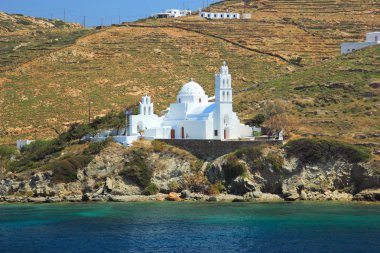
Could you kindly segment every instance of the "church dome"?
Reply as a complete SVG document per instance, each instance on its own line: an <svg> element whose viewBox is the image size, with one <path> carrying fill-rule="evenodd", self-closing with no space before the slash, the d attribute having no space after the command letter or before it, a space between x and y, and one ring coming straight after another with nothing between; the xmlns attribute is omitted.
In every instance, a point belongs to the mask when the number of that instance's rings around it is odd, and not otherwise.
<svg viewBox="0 0 380 253"><path fill-rule="evenodd" d="M179 96L204 96L205 94L205 92L201 86L197 83L193 81L189 81L191 82L185 84L180 91L178 95Z"/></svg>

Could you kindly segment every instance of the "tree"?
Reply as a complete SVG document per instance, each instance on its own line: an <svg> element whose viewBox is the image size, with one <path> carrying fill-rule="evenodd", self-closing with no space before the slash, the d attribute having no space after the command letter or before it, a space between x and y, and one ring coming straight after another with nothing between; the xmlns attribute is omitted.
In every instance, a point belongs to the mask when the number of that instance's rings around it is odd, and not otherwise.
<svg viewBox="0 0 380 253"><path fill-rule="evenodd" d="M262 125L263 127L267 129L269 135L275 135L279 134L279 132L283 130L285 136L288 136L292 131L296 130L297 126L297 121L295 117L291 116L288 112L292 110L291 104L283 100L274 100L266 105L264 109L264 113L266 119Z"/></svg>

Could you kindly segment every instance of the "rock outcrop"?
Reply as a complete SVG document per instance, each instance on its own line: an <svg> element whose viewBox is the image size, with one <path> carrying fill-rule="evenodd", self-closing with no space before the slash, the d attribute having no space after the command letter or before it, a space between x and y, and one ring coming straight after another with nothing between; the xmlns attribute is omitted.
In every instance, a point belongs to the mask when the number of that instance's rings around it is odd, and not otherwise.
<svg viewBox="0 0 380 253"><path fill-rule="evenodd" d="M71 202L84 201L161 201L165 199L172 201L190 200L205 201L292 201L303 200L380 201L380 188L379 163L375 161L363 163L350 163L342 159L332 159L311 163L303 161L294 157L286 157L280 149L276 150L276 159L273 159L273 147L268 150L264 150L253 160L243 155L235 159L235 164L231 164L228 155L219 158L209 163L200 163L190 154L183 151L173 150L155 151L142 149L145 153L143 166L150 175L150 191L146 190L143 185L135 180L136 176L131 176L129 171L125 171L126 165L135 162L129 150L118 144L112 143L98 154L85 168L77 170L77 179L65 182L57 181L53 171L28 171L20 173L5 173L0 181L0 201L14 202L51 203L65 201ZM240 174L234 174L225 166L233 166Z"/></svg>

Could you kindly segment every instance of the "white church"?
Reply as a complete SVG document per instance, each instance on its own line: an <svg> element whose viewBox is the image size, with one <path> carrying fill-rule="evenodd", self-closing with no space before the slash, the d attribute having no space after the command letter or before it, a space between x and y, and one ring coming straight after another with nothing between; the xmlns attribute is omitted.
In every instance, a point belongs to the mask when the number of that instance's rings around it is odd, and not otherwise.
<svg viewBox="0 0 380 253"><path fill-rule="evenodd" d="M149 96L144 96L139 105L139 115L129 115L129 134L127 137L128 144L141 137L145 139L191 139L214 140L228 140L251 137L254 129L241 123L233 109L233 95L232 80L228 66L224 63L219 74L215 74L215 97L208 97L202 87L197 83L192 80L184 85L177 95L176 102L171 104L165 115L160 117L154 113L154 106Z"/></svg>

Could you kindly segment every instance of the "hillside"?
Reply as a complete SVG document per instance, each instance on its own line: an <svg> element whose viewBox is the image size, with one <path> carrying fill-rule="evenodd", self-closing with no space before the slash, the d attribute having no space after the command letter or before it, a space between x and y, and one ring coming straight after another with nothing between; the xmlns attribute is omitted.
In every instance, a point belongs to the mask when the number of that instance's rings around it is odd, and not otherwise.
<svg viewBox="0 0 380 253"><path fill-rule="evenodd" d="M21 30L39 29L44 28L78 28L82 26L77 23L70 23L66 22L56 19L52 20L50 19L30 17L31 16L25 16L21 14L8 14L0 11L0 34L8 32L13 32Z"/></svg>
<svg viewBox="0 0 380 253"><path fill-rule="evenodd" d="M73 122L86 121L88 117L88 99L91 98L92 116L103 115L111 110L121 110L136 103L144 94L152 95L157 111L165 109L183 84L191 77L203 85L210 96L213 92L213 77L223 60L227 61L233 75L236 98L234 105L240 116L247 120L262 110L266 100L277 98L289 100L295 105L291 113L299 118L301 127L297 133L301 135L313 134L320 135L342 136L350 141L378 143L378 107L379 57L379 46L344 57L339 56L339 46L342 41L363 40L365 32L379 29L380 21L374 17L379 11L380 4L376 1L341 1L323 0L269 1L254 1L245 8L242 1L226 1L210 6L211 10L226 10L252 13L252 20L209 21L194 16L177 19L159 20L149 19L116 27L110 27L96 32L78 29L61 29L63 39L71 38L68 42L48 50L25 50L16 57L13 48L18 38L7 35L3 45L7 45L9 56L1 59L0 78L1 105L3 109L0 113L0 126L1 142L10 143L19 138L33 138L35 130L38 138L52 137L56 135L54 128L62 131ZM27 31L39 39L44 37L31 28ZM299 56L301 60L301 64L296 63Z"/></svg>

